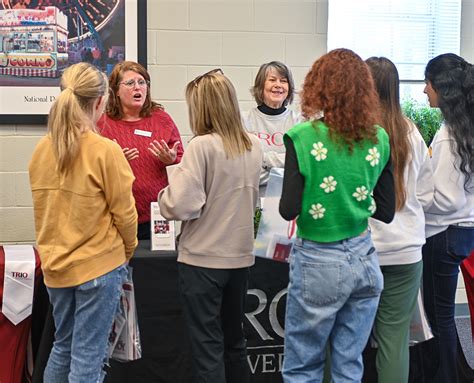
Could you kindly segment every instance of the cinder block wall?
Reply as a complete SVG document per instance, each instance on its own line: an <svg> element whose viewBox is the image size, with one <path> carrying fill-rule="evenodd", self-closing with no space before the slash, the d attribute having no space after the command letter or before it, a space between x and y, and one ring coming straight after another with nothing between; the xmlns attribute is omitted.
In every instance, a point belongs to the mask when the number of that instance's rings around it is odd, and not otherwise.
<svg viewBox="0 0 474 383"><path fill-rule="evenodd" d="M281 60L291 67L297 86L301 84L308 69L315 59L327 51L327 1L305 0L245 0L241 1L227 0L159 0L148 2L148 67L153 79L152 88L152 95L162 103L178 125L185 142L189 139L191 134L189 127L186 106L183 98L185 85L198 75L214 68L221 68L233 82L236 88L242 109L247 109L255 105L249 91L259 66L263 63L273 60Z"/></svg>
<svg viewBox="0 0 474 383"><path fill-rule="evenodd" d="M147 24L148 36L148 66L152 79L152 94L154 99L163 104L180 129L185 145L191 135L184 98L184 86L197 75L219 66L233 82L236 87L242 110L255 106L249 91L259 65L270 60L281 60L291 67L298 89L308 69L315 59L326 52L328 0L148 0ZM34 242L34 229L32 207L27 171L27 165L35 144L46 131L46 126L18 126L0 125L0 243ZM461 56L474 63L474 1L463 0L461 36Z"/></svg>
<svg viewBox="0 0 474 383"><path fill-rule="evenodd" d="M0 243L11 242L29 242L34 241L34 227L31 197L27 169L31 154L39 138L46 133L46 127L33 125L31 126L16 126L0 125Z"/></svg>

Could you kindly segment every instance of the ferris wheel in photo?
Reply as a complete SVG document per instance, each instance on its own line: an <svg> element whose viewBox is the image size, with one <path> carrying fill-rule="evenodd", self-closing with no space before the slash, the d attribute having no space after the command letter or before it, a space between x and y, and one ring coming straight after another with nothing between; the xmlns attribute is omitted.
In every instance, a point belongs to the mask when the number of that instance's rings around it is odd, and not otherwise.
<svg viewBox="0 0 474 383"><path fill-rule="evenodd" d="M68 41L73 43L85 38L94 37L100 45L100 39L97 33L99 31L111 21L119 5L124 0L1 0L1 5L2 9L43 9L47 7L53 6L57 8L66 15L68 22Z"/></svg>

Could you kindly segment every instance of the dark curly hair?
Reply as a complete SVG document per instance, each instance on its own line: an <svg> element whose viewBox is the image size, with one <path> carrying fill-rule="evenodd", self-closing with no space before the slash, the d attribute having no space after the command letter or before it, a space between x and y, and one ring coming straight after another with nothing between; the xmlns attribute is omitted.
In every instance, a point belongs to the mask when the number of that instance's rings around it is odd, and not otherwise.
<svg viewBox="0 0 474 383"><path fill-rule="evenodd" d="M438 105L446 122L446 127L450 136L454 139L453 153L457 153L460 159L460 163L455 165L465 176L464 187L466 191L474 169L474 158L473 154L474 142L474 67L461 57L451 53L447 53L438 56L430 60L427 65L425 71L425 80L429 82L436 93L438 98Z"/></svg>
<svg viewBox="0 0 474 383"><path fill-rule="evenodd" d="M376 134L377 130L376 123L380 121L379 102L378 97L370 71L367 65L357 54L350 50L341 48L333 50L319 58L313 65L305 79L301 96L302 100L301 105L303 116L309 120L315 120L322 112L324 121L328 127L331 136L345 144L352 150L354 143L367 139L377 143Z"/></svg>
<svg viewBox="0 0 474 383"><path fill-rule="evenodd" d="M115 65L109 77L109 97L106 112L109 117L116 120L124 118L121 102L117 94L124 74L127 71L132 71L142 76L150 84L150 76L146 69L139 63L131 61L124 61ZM159 109L164 110L163 106L151 100L151 96L150 85L147 88L147 93L145 101L140 112L140 117L149 117L154 109Z"/></svg>

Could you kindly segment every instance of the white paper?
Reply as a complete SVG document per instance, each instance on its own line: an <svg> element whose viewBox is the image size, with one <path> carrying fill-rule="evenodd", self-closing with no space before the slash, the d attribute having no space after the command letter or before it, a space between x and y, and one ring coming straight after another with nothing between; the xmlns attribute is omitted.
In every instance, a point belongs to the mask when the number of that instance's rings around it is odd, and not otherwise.
<svg viewBox="0 0 474 383"><path fill-rule="evenodd" d="M163 217L160 213L159 206L157 202L151 202L151 250L165 250L172 251L176 250L175 241L175 221L170 221Z"/></svg>

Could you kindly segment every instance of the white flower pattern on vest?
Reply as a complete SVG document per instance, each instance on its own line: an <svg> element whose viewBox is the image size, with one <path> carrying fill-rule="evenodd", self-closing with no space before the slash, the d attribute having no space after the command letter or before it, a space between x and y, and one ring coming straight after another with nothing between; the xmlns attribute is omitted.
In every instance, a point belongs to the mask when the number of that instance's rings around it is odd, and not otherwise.
<svg viewBox="0 0 474 383"><path fill-rule="evenodd" d="M374 167L379 164L380 154L378 151L377 147L372 147L374 148L370 148L368 151L369 154L364 158L368 161L369 161L371 166Z"/></svg>
<svg viewBox="0 0 474 383"><path fill-rule="evenodd" d="M368 208L368 209L371 213L373 215L375 213L376 209L376 203L374 199L372 199L371 204Z"/></svg>
<svg viewBox="0 0 474 383"><path fill-rule="evenodd" d="M309 211L309 212L315 220L318 219L322 219L326 210L320 203L316 203L318 204L312 204L311 208Z"/></svg>
<svg viewBox="0 0 474 383"><path fill-rule="evenodd" d="M320 187L327 193L333 192L336 188L337 182L332 175L328 177L324 177L323 179L323 183L320 184Z"/></svg>
<svg viewBox="0 0 474 383"><path fill-rule="evenodd" d="M368 191L366 187L365 186L361 186L356 188L356 191L351 195L356 198L359 202L367 199L368 193Z"/></svg>
<svg viewBox="0 0 474 383"><path fill-rule="evenodd" d="M324 146L322 142L317 142L319 143L313 143L313 148L310 153L315 157L316 161L326 160L328 150Z"/></svg>

